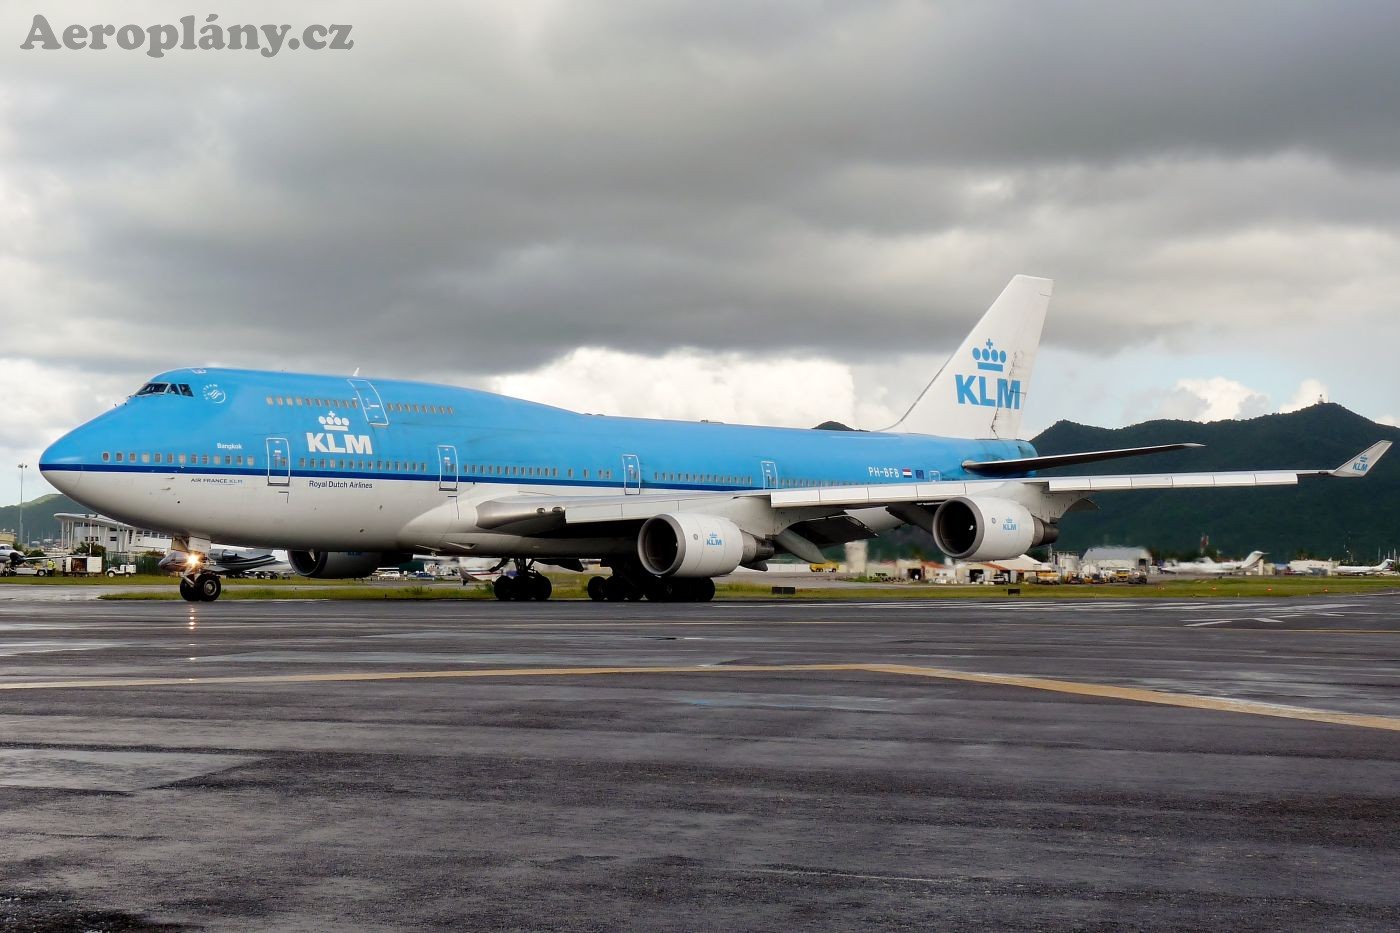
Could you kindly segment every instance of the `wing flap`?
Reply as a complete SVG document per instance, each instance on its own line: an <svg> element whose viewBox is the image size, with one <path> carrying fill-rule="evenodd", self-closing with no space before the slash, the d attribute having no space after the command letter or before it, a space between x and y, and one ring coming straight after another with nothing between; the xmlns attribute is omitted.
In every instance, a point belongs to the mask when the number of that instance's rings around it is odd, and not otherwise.
<svg viewBox="0 0 1400 933"><path fill-rule="evenodd" d="M968 471L987 476L998 476L1025 473L1040 470L1185 449L1205 447L1198 443L1184 442L1143 447L1093 451L994 461L964 461L961 466Z"/></svg>

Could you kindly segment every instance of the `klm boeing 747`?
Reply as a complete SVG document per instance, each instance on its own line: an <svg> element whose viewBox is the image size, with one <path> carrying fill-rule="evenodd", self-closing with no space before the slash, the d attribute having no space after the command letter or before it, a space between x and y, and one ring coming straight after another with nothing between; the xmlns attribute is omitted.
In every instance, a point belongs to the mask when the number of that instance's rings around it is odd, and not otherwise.
<svg viewBox="0 0 1400 933"><path fill-rule="evenodd" d="M594 416L468 389L406 381L225 369L187 368L157 375L126 402L62 437L43 454L39 468L50 483L82 504L123 521L172 533L182 595L190 601L214 601L222 591L218 568L209 562L212 540L288 550L295 571L316 578L358 578L417 553L496 558L517 570L495 584L501 599L547 599L551 585L536 565L580 568L583 558L600 558L613 574L588 581L593 599L708 600L714 593L713 578L787 552L813 564L823 561L822 547L870 537L907 522L929 531L940 550L958 560L1008 559L1056 539L1063 514L1115 489L1290 486L1306 476L1363 477L1390 446L1383 440L1335 469L1038 477L1036 470L1196 446L1183 444L1040 457L1018 433L1053 283L1046 279L1017 275L898 422L881 432L791 429Z"/></svg>

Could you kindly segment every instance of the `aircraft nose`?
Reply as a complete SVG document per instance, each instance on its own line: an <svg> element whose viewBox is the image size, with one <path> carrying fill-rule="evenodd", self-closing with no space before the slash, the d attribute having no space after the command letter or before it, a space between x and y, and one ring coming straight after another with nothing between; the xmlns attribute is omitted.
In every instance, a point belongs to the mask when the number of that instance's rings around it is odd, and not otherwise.
<svg viewBox="0 0 1400 933"><path fill-rule="evenodd" d="M40 457L39 468L41 474L47 482L64 494L69 495L78 487L83 477L84 445L79 437L82 428L70 432L57 440L46 449Z"/></svg>

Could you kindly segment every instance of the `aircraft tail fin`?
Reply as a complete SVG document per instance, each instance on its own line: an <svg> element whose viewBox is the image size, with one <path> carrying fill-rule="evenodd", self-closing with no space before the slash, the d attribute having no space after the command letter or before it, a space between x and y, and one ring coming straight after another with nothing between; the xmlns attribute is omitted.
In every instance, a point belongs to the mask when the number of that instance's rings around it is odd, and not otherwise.
<svg viewBox="0 0 1400 933"><path fill-rule="evenodd" d="M1028 398L1030 379L1053 286L1051 279L1018 275L1013 278L947 363L940 369L899 421L884 430L965 438L1018 439L1022 408Z"/></svg>
<svg viewBox="0 0 1400 933"><path fill-rule="evenodd" d="M1242 561L1241 569L1250 569L1257 565L1265 555L1265 552L1253 551Z"/></svg>

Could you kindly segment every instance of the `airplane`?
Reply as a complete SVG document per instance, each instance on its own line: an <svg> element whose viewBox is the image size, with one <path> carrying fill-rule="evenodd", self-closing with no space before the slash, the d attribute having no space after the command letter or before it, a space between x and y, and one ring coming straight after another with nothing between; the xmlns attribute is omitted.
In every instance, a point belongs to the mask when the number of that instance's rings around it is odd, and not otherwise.
<svg viewBox="0 0 1400 933"><path fill-rule="evenodd" d="M760 569L779 551L813 564L826 560L821 550L909 523L930 532L938 548L954 560L1005 560L1057 539L1061 516L1115 490L1283 486L1314 476L1364 477L1391 445L1382 440L1334 469L1039 477L1039 470L1197 446L1183 444L1041 456L1018 434L1052 288L1050 279L1017 275L897 422L880 431L782 428L590 415L477 390L411 381L215 368L178 369L156 376L128 400L58 439L40 458L40 471L53 486L97 512L173 535L171 563L180 567L180 592L189 601L213 601L222 591L218 570L207 563L214 538L286 549L296 572L314 578L357 578L414 553L495 558L515 565L494 584L498 599L548 599L551 586L539 564L582 570L582 559L598 559L613 572L587 581L594 600L706 601L714 595L714 578L744 567Z"/></svg>
<svg viewBox="0 0 1400 933"><path fill-rule="evenodd" d="M1336 567L1334 572L1339 575L1354 576L1363 576L1378 575L1393 572L1396 558L1387 558L1377 565L1371 566L1343 565Z"/></svg>
<svg viewBox="0 0 1400 933"><path fill-rule="evenodd" d="M201 562L205 570L222 575L239 575L265 568L274 571L279 561L274 553L266 549L233 547L229 546L211 545L211 549L203 555ZM183 569L188 562L186 555L173 552L167 554L157 565L162 570Z"/></svg>
<svg viewBox="0 0 1400 933"><path fill-rule="evenodd" d="M1161 572L1171 574L1210 575L1224 575L1244 572L1252 569L1261 562L1266 552L1254 551L1241 561L1229 561L1217 562L1208 557L1204 557L1196 561L1167 564L1161 567Z"/></svg>
<svg viewBox="0 0 1400 933"><path fill-rule="evenodd" d="M0 546L0 568L7 568L11 571L16 568L31 560L41 560L46 558L40 557L34 558L28 557L21 551L8 546Z"/></svg>
<svg viewBox="0 0 1400 933"><path fill-rule="evenodd" d="M26 556L23 551L17 550L8 546L0 546L0 574L13 574L24 565L31 562L43 564L43 562L56 560L55 555L43 554L32 556ZM42 565L39 569L44 572L48 572Z"/></svg>

